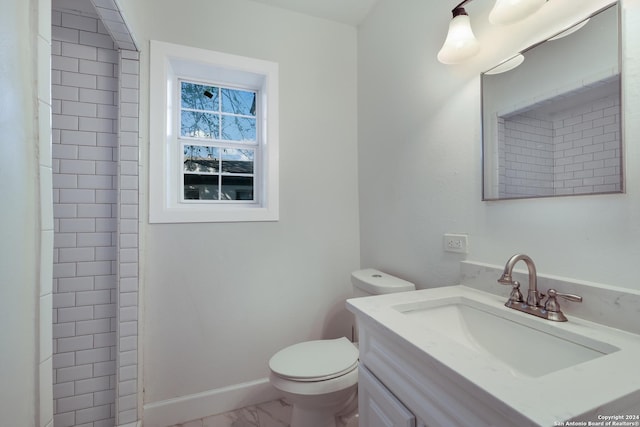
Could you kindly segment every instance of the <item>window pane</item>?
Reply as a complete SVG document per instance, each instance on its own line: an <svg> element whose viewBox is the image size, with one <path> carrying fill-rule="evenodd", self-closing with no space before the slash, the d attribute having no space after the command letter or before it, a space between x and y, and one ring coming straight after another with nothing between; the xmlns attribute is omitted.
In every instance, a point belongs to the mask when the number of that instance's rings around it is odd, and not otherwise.
<svg viewBox="0 0 640 427"><path fill-rule="evenodd" d="M184 177L184 200L218 200L219 187L218 184L219 175L207 175L185 174Z"/></svg>
<svg viewBox="0 0 640 427"><path fill-rule="evenodd" d="M223 176L222 179L222 200L253 200L253 177Z"/></svg>
<svg viewBox="0 0 640 427"><path fill-rule="evenodd" d="M197 172L214 173L219 172L220 153L220 149L216 147L193 145L185 145L183 151L183 172Z"/></svg>
<svg viewBox="0 0 640 427"><path fill-rule="evenodd" d="M218 87L201 85L187 82L181 82L181 104L182 108L188 108L202 110L208 110L219 111L219 92Z"/></svg>
<svg viewBox="0 0 640 427"><path fill-rule="evenodd" d="M181 111L181 136L217 139L219 132L219 116L220 115L193 111Z"/></svg>
<svg viewBox="0 0 640 427"><path fill-rule="evenodd" d="M236 116L222 115L222 135L220 139L236 141L256 141L256 118L247 118Z"/></svg>
<svg viewBox="0 0 640 427"><path fill-rule="evenodd" d="M251 149L222 149L222 173L249 174L254 174L254 157L255 151Z"/></svg>
<svg viewBox="0 0 640 427"><path fill-rule="evenodd" d="M256 93L254 92L244 91L224 88L221 90L222 102L222 112L242 115L255 116L256 114Z"/></svg>

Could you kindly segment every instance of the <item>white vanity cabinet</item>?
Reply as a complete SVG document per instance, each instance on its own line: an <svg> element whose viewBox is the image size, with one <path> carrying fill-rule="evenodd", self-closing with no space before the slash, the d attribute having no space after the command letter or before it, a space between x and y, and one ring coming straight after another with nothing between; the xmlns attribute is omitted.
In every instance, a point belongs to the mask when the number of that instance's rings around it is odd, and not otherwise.
<svg viewBox="0 0 640 427"><path fill-rule="evenodd" d="M359 426L376 427L416 427L416 419L414 415L381 383L377 379L366 367L360 365L359 372L359 393L358 397L359 401Z"/></svg>
<svg viewBox="0 0 640 427"><path fill-rule="evenodd" d="M376 324L369 319L363 318L359 323L360 333L359 347L360 353L359 390L359 427L437 427L441 426L456 427L512 427L516 425L523 427L536 426L531 420L521 416L473 384L462 379L454 372L423 353L416 351L415 347Z"/></svg>

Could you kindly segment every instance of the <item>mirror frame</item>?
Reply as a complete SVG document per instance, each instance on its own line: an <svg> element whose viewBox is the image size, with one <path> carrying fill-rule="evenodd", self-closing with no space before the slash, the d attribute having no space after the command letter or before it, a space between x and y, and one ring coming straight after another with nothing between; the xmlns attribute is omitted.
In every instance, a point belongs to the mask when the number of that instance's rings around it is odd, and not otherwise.
<svg viewBox="0 0 640 427"><path fill-rule="evenodd" d="M507 60L500 63L481 74L481 115L482 165L481 169L482 173L482 201L491 201L548 198L559 197L612 194L620 194L626 192L624 163L626 156L624 142L624 94L622 90L623 85L622 54L622 9L619 0L593 12L588 16L565 28L545 39L528 47ZM487 191L488 182L487 177L487 148L486 139L488 126L485 120L485 97L486 85L484 77L497 68L503 66L511 60L547 43L562 33L567 32L581 23L610 9L616 9L617 70L617 74L612 74L610 78L618 77L617 88L620 99L620 119L619 124L620 142L620 158L619 162L620 184L620 189L615 191L589 192L566 194L559 194L501 197L499 190ZM496 170L495 166L490 170Z"/></svg>

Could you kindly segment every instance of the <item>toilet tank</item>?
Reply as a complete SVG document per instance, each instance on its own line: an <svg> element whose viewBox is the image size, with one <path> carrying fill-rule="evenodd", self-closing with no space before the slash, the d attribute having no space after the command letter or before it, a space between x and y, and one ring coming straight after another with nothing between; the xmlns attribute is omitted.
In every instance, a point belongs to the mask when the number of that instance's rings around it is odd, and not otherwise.
<svg viewBox="0 0 640 427"><path fill-rule="evenodd" d="M415 290L415 284L375 269L370 268L354 271L351 275L351 279L354 291L354 297L358 297L402 292Z"/></svg>

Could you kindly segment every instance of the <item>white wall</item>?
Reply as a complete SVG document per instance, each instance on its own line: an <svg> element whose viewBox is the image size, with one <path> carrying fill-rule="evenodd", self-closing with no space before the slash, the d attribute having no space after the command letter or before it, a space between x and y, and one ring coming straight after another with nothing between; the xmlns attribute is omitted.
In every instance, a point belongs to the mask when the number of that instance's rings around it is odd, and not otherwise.
<svg viewBox="0 0 640 427"><path fill-rule="evenodd" d="M362 265L375 265L414 281L422 288L456 283L458 279L458 261L465 257L442 252L442 233L461 232L470 234L470 250L467 259L501 265L514 253L525 252L536 261L539 272L640 289L635 265L640 257L640 148L637 143L640 133L640 53L638 44L640 16L640 5L637 1L623 0L623 63L627 193L622 195L595 196L490 202L481 202L480 73L496 63L569 23L574 15L585 16L610 2L602 0L583 1L578 8L573 2L548 2L537 16L509 27L493 28L487 24L488 3L470 2L467 9L483 50L474 58L461 65L447 66L437 62L436 55L446 34L452 3L438 2L382 0L358 31L358 62L359 170Z"/></svg>
<svg viewBox="0 0 640 427"><path fill-rule="evenodd" d="M283 347L301 340L350 334L350 318L343 305L351 290L349 272L359 267L356 126L356 30L351 27L269 7L245 0L195 0L180 2L165 0L120 0L124 15L141 47L141 113L142 163L148 156L148 41L154 39L279 62L280 78L280 221L263 223L145 225L141 257L144 268L143 324L145 411L162 406L164 400L200 393L213 393L254 381L266 381L269 357ZM262 399L251 395L241 402L233 402L238 407ZM142 184L141 191L145 193L148 187Z"/></svg>

